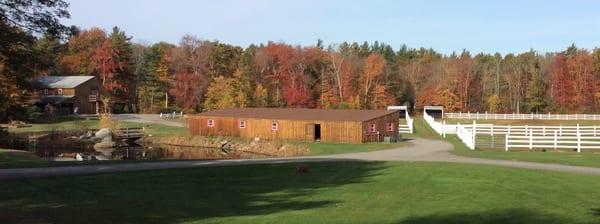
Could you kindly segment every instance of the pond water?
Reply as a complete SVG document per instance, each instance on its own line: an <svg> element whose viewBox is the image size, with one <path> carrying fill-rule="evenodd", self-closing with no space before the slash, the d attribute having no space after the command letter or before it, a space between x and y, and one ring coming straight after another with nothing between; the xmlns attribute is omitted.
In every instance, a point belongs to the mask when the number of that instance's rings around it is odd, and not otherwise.
<svg viewBox="0 0 600 224"><path fill-rule="evenodd" d="M33 136L25 134L13 135L4 138L0 138L0 148L30 151L42 158L58 161L95 160L187 160L210 159L262 158L269 156L250 152L236 151L228 151L217 148L193 147L187 147L167 145L149 145L139 144L134 141L117 141L115 147L105 148L95 148L96 141L85 141L64 135L54 136Z"/></svg>

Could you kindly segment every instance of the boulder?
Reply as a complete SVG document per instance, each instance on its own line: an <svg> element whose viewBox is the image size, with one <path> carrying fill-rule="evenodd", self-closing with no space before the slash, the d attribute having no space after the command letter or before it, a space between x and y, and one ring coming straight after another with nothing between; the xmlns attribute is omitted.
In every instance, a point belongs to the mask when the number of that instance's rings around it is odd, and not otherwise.
<svg viewBox="0 0 600 224"><path fill-rule="evenodd" d="M110 129L106 128L103 128L99 130L95 133L95 137L96 139L107 140L112 140L112 131Z"/></svg>

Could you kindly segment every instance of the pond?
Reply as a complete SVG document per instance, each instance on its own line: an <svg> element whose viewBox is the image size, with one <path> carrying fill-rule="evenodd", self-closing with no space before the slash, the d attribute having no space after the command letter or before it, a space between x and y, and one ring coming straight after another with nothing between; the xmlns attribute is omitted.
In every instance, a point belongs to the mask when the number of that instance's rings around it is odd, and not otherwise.
<svg viewBox="0 0 600 224"><path fill-rule="evenodd" d="M240 150L227 150L219 148L196 147L150 144L141 144L136 141L116 141L114 147L94 147L98 141L83 140L76 137L82 133L65 132L57 133L13 134L7 137L0 138L0 148L29 151L42 158L55 161L100 160L188 160L211 159L265 158L270 156L258 153Z"/></svg>

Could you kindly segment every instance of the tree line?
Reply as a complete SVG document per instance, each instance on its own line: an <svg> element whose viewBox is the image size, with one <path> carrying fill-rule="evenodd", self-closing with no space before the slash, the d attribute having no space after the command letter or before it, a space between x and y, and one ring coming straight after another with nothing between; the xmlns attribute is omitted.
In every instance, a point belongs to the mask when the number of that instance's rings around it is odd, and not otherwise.
<svg viewBox="0 0 600 224"><path fill-rule="evenodd" d="M368 43L346 42L325 46L321 40L311 46L299 46L278 42L271 42L243 47L186 35L176 44L161 42L151 44L135 43L123 30L116 27L108 31L98 28L81 30L76 27L65 27L56 21L45 24L43 19L69 16L61 0L22 0L13 2L46 3L39 6L47 11L47 16L29 23L12 23L17 19L36 17L10 17L10 6L0 5L3 13L0 25L2 46L15 46L0 48L0 99L8 103L2 106L4 114L11 108L19 108L30 87L25 83L28 78L45 75L95 75L112 98L125 102L124 112L155 113L161 111L183 110L187 112L198 112L229 107L292 107L325 108L378 109L391 105L407 105L411 108L427 105L444 105L448 111L481 111L510 113L581 112L597 112L600 99L598 84L600 77L600 49L590 51L573 45L560 52L539 53L534 50L518 54L472 54L466 50L449 54L443 54L427 48L410 48L404 45L396 49L387 44L378 42ZM33 7L26 4L11 7ZM28 10L13 10L18 14Z"/></svg>

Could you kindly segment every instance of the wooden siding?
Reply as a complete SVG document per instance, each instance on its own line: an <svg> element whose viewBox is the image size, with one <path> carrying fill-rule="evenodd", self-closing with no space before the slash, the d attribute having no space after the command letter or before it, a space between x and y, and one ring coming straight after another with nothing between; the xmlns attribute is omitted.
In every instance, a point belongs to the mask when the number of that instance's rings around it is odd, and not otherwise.
<svg viewBox="0 0 600 224"><path fill-rule="evenodd" d="M226 136L248 138L275 139L301 140L314 141L314 124L320 124L321 142L333 142L358 143L376 141L382 141L385 136L398 136L398 131L399 117L398 113L392 113L390 114L364 122L354 121L335 121L313 120L276 120L264 119L206 116L198 115L189 117L189 130L191 134L207 136ZM369 132L368 127L372 123L376 123L379 134ZM279 126L277 131L270 130L272 122L278 122ZM387 131L387 123L394 123L394 131ZM239 128L239 120L243 120L247 123L245 128ZM207 126L208 119L213 119L214 123L213 127Z"/></svg>
<svg viewBox="0 0 600 224"><path fill-rule="evenodd" d="M75 88L75 104L78 108L78 113L83 114L96 114L96 103L89 102L89 97L94 89L99 91L99 84L97 78L93 78L85 82Z"/></svg>
<svg viewBox="0 0 600 224"><path fill-rule="evenodd" d="M189 133L207 136L227 136L247 138L276 139L301 140L313 141L314 137L314 124L319 124L320 128L321 136L320 140L324 142L337 142L360 143L362 139L360 122L344 121L318 121L296 120L278 120L262 119L244 118L220 117L190 116L189 121ZM239 128L239 120L246 120L246 128ZM278 122L278 131L271 130L272 122ZM208 127L207 125L208 119L214 119L214 127Z"/></svg>
<svg viewBox="0 0 600 224"><path fill-rule="evenodd" d="M399 119L399 113L393 113L378 118L363 122L362 127L363 138L363 142L383 141L384 137L397 137L399 133L398 131ZM394 127L393 131L387 131L387 123L393 123ZM376 124L376 132L370 132L369 127L370 124Z"/></svg>

